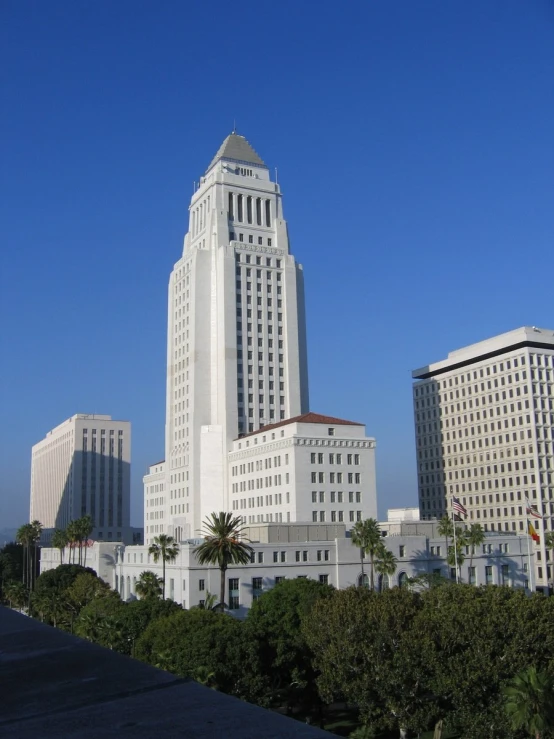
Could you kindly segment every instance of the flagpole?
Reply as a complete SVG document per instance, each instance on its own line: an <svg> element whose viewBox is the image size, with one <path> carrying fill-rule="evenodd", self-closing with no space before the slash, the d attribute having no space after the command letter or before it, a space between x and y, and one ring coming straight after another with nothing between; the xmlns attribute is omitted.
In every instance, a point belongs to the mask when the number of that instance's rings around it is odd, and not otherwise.
<svg viewBox="0 0 554 739"><path fill-rule="evenodd" d="M457 555L456 532L456 528L454 518L454 511L452 507L453 536L454 542L455 567L456 577L456 583L458 583L459 582L458 577L458 566Z"/></svg>
<svg viewBox="0 0 554 739"><path fill-rule="evenodd" d="M533 570L531 560L531 550L530 541L531 537L530 530L529 521L527 518L526 524L527 522L528 545L528 559L529 577L530 593L533 593Z"/></svg>

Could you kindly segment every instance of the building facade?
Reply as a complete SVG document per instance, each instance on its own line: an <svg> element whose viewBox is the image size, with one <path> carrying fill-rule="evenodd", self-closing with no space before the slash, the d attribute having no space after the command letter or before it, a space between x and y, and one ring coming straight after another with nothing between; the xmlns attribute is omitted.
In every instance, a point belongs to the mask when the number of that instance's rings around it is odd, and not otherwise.
<svg viewBox="0 0 554 739"><path fill-rule="evenodd" d="M360 552L348 536L344 524L323 523L293 524L264 523L247 527L246 533L254 550L250 563L246 565L230 566L226 574L226 595L230 613L243 617L256 599L284 579L309 578L341 588L362 584ZM396 573L389 577L376 576L376 587L380 589L404 585L407 579L422 575L440 575L454 580L455 574L445 560L446 540L438 535L436 522L381 523L385 545L397 559ZM462 581L477 585L499 585L527 588L529 559L524 538L511 532L488 533L485 543L472 554L468 551L462 567ZM162 578L162 565L153 561L147 547L111 545L96 542L87 552L87 565L92 567L126 600L136 598L136 584L142 572L149 569ZM198 564L193 548L203 540L181 543L176 561L166 564L166 596L188 608L202 604L210 593L218 597L220 586L220 572L218 568ZM58 549L42 550L41 571L57 567L61 561ZM368 584L369 562L367 556L364 565L364 581Z"/></svg>
<svg viewBox="0 0 554 739"><path fill-rule="evenodd" d="M227 455L235 438L261 427L308 411L308 390L303 281L302 268L291 255L280 187L270 179L269 169L245 138L233 132L227 137L197 185L190 204L189 231L185 237L182 257L175 265L169 281L165 453L165 531L179 538L190 538L200 529L202 520L214 510L230 510Z"/></svg>
<svg viewBox="0 0 554 739"><path fill-rule="evenodd" d="M131 427L129 421L115 421L108 415L98 415L76 414L49 432L44 439L32 447L31 476L30 520L38 520L44 525L46 541L54 528L65 528L71 520L90 515L94 523L93 539L133 542L133 531L130 526L130 483Z"/></svg>
<svg viewBox="0 0 554 739"><path fill-rule="evenodd" d="M542 588L552 581L554 573L549 551L545 548L544 533L552 530L554 523L554 330L524 327L449 353L446 359L414 371L413 399L417 454L419 500L422 517L429 519L451 514L451 499L454 494L468 510L468 523L480 523L486 531L527 533L526 498L542 518L532 520L541 541L533 544L536 554L536 585Z"/></svg>
<svg viewBox="0 0 554 739"><path fill-rule="evenodd" d="M350 529L356 521L377 517L375 463L375 439L366 437L364 425L314 413L308 413L258 430L234 441L228 459L231 488L231 508L249 524L264 522L295 522L344 523Z"/></svg>

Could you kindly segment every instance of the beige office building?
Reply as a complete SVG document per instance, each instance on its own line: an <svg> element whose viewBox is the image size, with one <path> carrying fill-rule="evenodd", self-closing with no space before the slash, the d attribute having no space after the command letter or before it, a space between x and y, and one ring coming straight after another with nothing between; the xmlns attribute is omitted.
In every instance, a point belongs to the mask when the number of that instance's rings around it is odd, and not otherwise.
<svg viewBox="0 0 554 739"><path fill-rule="evenodd" d="M468 510L467 523L480 523L486 531L514 532L525 536L527 529L526 499L543 516L542 520L532 519L541 542L536 545L536 586L543 587L553 580L554 570L544 540L544 533L554 527L554 330L534 327L524 327L449 353L446 359L414 371L414 418L416 435L419 500L422 518L431 519L451 513L451 496L457 496Z"/></svg>

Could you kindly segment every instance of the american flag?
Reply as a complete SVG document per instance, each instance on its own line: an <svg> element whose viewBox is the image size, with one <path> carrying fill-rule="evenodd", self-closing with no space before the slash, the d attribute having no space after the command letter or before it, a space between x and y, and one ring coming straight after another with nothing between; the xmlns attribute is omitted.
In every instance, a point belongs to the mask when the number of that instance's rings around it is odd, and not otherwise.
<svg viewBox="0 0 554 739"><path fill-rule="evenodd" d="M467 511L458 498L454 497L452 499L452 508L454 513L458 515L462 515L467 516Z"/></svg>

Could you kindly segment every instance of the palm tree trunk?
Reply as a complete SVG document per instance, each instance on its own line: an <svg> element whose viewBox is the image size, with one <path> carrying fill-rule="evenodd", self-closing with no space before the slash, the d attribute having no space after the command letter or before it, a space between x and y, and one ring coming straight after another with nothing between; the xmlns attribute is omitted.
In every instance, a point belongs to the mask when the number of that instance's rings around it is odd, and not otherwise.
<svg viewBox="0 0 554 739"><path fill-rule="evenodd" d="M84 559L83 566L86 567L87 546L88 542L88 538L86 538L84 544Z"/></svg>
<svg viewBox="0 0 554 739"><path fill-rule="evenodd" d="M225 584L226 568L222 566L220 569L220 608L221 612L224 612L225 594Z"/></svg>
<svg viewBox="0 0 554 739"><path fill-rule="evenodd" d="M372 592L374 589L374 558L373 551L370 555L370 585Z"/></svg>
<svg viewBox="0 0 554 739"><path fill-rule="evenodd" d="M363 547L360 548L361 566L361 584L363 588L365 586L364 567L364 552Z"/></svg>
<svg viewBox="0 0 554 739"><path fill-rule="evenodd" d="M165 600L165 576L166 562L164 554L166 553L162 552L162 562L163 572L162 595L162 599Z"/></svg>

